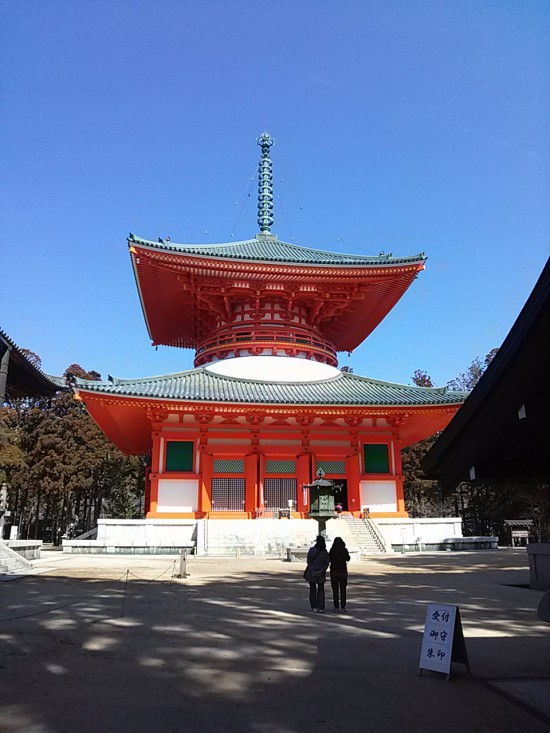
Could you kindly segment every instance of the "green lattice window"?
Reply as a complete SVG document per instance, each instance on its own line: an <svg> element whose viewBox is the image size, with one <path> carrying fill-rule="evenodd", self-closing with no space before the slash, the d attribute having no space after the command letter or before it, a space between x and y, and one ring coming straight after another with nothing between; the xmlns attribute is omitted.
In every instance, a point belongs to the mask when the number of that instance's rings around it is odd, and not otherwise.
<svg viewBox="0 0 550 733"><path fill-rule="evenodd" d="M166 452L165 471L193 472L193 461L194 443L191 441L166 441Z"/></svg>
<svg viewBox="0 0 550 733"><path fill-rule="evenodd" d="M341 475L346 475L346 465L345 460L316 460L316 472L320 467L326 474Z"/></svg>
<svg viewBox="0 0 550 733"><path fill-rule="evenodd" d="M266 459L266 469L265 467L266 474L292 474L296 472L296 461L292 459Z"/></svg>
<svg viewBox="0 0 550 733"><path fill-rule="evenodd" d="M389 453L387 444L364 444L364 473L390 473L389 460Z"/></svg>
<svg viewBox="0 0 550 733"><path fill-rule="evenodd" d="M214 473L229 473L240 474L244 473L245 469L245 463L244 459L214 459Z"/></svg>

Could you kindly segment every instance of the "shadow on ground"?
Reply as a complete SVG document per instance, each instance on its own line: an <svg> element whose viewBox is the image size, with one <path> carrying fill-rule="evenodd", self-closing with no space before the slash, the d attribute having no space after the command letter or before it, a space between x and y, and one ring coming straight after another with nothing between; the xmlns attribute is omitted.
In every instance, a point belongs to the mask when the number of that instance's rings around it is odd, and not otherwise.
<svg viewBox="0 0 550 733"><path fill-rule="evenodd" d="M0 731L37 733L175 731L265 733L300 733L317 728L329 731L440 731L516 731L522 726L532 733L547 730L550 720L538 709L496 693L498 680L541 680L548 674L549 630L537 622L535 610L541 594L512 585L525 581L525 564L511 556L500 564L472 556L467 569L458 571L451 558L426 556L405 559L398 557L351 566L349 615L333 614L313 615L308 612L307 587L301 577L303 565L264 561L265 571L243 561L191 562L189 579L173 582L165 575L148 583L158 572L141 569L101 579L46 574L0 585L1 696ZM427 602L454 603L460 607L473 674L469 677L459 664L449 685L437 674L417 676L420 644Z"/></svg>

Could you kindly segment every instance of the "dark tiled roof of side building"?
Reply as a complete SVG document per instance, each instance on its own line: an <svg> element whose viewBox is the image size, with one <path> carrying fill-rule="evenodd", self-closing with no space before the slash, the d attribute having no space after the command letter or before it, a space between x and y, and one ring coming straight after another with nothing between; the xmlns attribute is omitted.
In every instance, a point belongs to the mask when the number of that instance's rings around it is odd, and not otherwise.
<svg viewBox="0 0 550 733"><path fill-rule="evenodd" d="M67 389L66 380L62 377L58 377L47 374L27 357L23 350L0 328L0 357L5 354L6 350L10 349L10 361L8 365L7 386L6 392L12 397L21 397L41 394L48 395L54 394L58 390Z"/></svg>

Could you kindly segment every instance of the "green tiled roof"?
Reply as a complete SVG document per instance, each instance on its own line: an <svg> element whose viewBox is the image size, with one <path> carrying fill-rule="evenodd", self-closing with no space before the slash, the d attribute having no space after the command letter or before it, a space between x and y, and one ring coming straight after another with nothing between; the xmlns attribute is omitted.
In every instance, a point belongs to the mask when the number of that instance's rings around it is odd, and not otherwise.
<svg viewBox="0 0 550 733"><path fill-rule="evenodd" d="M101 382L76 379L74 388L112 396L124 396L156 399L255 404L282 404L384 406L409 406L452 405L461 404L465 399L468 393L451 391L446 388L427 388L384 382L343 372L335 377L315 382L272 382L232 378L215 374L202 367L184 372L142 379L115 379Z"/></svg>
<svg viewBox="0 0 550 733"><path fill-rule="evenodd" d="M200 245L177 244L168 240L149 241L130 234L128 240L129 244L147 247L154 250L216 258L297 264L336 266L370 266L375 267L418 263L427 260L424 253L402 258L393 257L390 253L377 256L368 256L344 254L308 248L280 241L273 235L259 235L254 239L232 243Z"/></svg>

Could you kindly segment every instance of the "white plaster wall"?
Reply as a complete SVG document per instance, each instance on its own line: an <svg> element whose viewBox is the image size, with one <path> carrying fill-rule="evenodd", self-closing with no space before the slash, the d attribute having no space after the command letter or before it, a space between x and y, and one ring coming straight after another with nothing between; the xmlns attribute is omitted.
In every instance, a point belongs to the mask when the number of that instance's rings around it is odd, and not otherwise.
<svg viewBox="0 0 550 733"><path fill-rule="evenodd" d="M146 546L152 546L189 545L193 544L193 540L195 533L196 520L190 520L186 523L175 524L170 522L170 520L147 520L146 531ZM167 522L162 524L158 522Z"/></svg>
<svg viewBox="0 0 550 733"><path fill-rule="evenodd" d="M380 512L397 512L396 489L396 484L395 480L381 481L374 481L364 480L360 482L361 484L361 507L367 507L371 513Z"/></svg>
<svg viewBox="0 0 550 733"><path fill-rule="evenodd" d="M145 544L146 537L145 524L145 520L141 519L137 520L109 520L99 519L98 524L97 541L110 541L115 540L123 544L126 543Z"/></svg>
<svg viewBox="0 0 550 733"><path fill-rule="evenodd" d="M409 544L414 544L420 540L424 543L437 542L453 537L462 537L462 522L460 518L451 517L449 518L398 518L394 519L388 518L375 519L376 524L386 540L393 544L400 544L403 540Z"/></svg>
<svg viewBox="0 0 550 733"><path fill-rule="evenodd" d="M190 512L197 511L198 505L198 479L160 479L158 489L157 513L182 512Z"/></svg>
<svg viewBox="0 0 550 733"><path fill-rule="evenodd" d="M191 544L194 536L197 521L193 519L137 519L133 520L113 519L99 519L98 524L98 530L97 541L105 543L115 545L157 546L162 545L182 545Z"/></svg>
<svg viewBox="0 0 550 733"><path fill-rule="evenodd" d="M242 356L238 358L229 358L209 364L204 368L208 371L225 376L279 382L314 382L335 377L340 374L340 370L329 365L298 357L294 357L263 355L265 356Z"/></svg>
<svg viewBox="0 0 550 733"><path fill-rule="evenodd" d="M289 519L226 520L211 519L213 520L198 520L197 537L199 553L205 549L235 545L253 546L258 554L268 550L270 545L295 546L309 545L313 544L318 533L318 524L316 520L310 519Z"/></svg>

